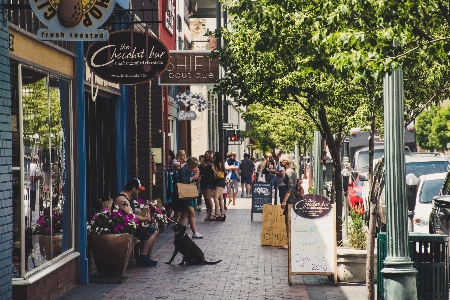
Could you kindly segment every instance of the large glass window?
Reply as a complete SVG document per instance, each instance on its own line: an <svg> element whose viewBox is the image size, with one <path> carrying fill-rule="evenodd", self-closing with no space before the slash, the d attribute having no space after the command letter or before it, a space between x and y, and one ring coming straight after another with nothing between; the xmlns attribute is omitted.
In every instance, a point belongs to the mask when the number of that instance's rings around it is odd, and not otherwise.
<svg viewBox="0 0 450 300"><path fill-rule="evenodd" d="M13 277L25 277L50 265L52 260L73 247L73 190L71 182L72 158L70 143L71 138L72 118L70 113L72 89L71 81L56 75L16 63L11 62L12 93L12 112L13 155L12 159L13 175Z"/></svg>

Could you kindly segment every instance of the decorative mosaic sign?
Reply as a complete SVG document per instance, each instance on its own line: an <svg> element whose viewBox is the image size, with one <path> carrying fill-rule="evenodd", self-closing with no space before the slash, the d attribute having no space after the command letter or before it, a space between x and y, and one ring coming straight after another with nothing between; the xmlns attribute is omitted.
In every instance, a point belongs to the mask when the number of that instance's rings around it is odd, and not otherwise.
<svg viewBox="0 0 450 300"><path fill-rule="evenodd" d="M108 39L108 32L102 29L98 29L110 16L114 8L116 0L34 0L29 2L34 13L38 18L47 28L39 29L37 35L40 40L73 41L96 41Z"/></svg>
<svg viewBox="0 0 450 300"><path fill-rule="evenodd" d="M159 77L165 71L169 64L169 51L166 46L156 37L144 32L132 31L118 31L110 33L109 41L93 42L88 49L86 56L86 62L94 73L101 78L110 82L128 85L132 85L149 81Z"/></svg>

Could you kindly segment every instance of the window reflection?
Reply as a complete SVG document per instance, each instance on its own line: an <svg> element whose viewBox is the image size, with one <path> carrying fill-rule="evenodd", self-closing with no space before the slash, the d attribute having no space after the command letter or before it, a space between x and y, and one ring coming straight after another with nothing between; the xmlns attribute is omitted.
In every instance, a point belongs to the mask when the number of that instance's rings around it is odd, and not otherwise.
<svg viewBox="0 0 450 300"><path fill-rule="evenodd" d="M12 109L12 113L17 115L13 120L13 153L21 153L21 158L13 160L13 184L16 188L13 198L14 202L14 243L13 264L16 270L13 270L13 277L23 277L25 273L43 265L50 260L72 247L71 220L71 213L72 207L68 196L66 155L67 149L66 135L69 129L67 119L70 100L70 81L56 76L17 65L17 74L22 74L18 81L15 92L12 96L12 103L18 109ZM16 128L18 139L14 138Z"/></svg>

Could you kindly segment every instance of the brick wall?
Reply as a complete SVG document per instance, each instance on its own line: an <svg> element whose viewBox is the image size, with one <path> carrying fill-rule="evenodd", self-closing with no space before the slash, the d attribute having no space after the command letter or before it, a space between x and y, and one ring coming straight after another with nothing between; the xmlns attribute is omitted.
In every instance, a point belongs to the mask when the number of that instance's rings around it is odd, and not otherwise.
<svg viewBox="0 0 450 300"><path fill-rule="evenodd" d="M43 299L41 300L54 299L61 295L70 289L76 286L76 274L77 260L73 259L66 264L30 285L20 285L14 286L14 291L12 297L13 300L24 300L22 299L32 300ZM6 299L12 299L10 297Z"/></svg>
<svg viewBox="0 0 450 300"><path fill-rule="evenodd" d="M8 29L4 23L4 14L0 14L0 238L0 299L11 299L12 295L11 275L12 257L12 176L11 170L12 162L12 144L11 121L11 103L10 78L8 40Z"/></svg>
<svg viewBox="0 0 450 300"><path fill-rule="evenodd" d="M163 106L162 93L163 95L162 87L156 84L152 84L151 97L151 143L152 147L162 149L163 156L165 152L163 148L163 139L164 135L163 130ZM163 199L164 192L163 191L163 163L157 164L156 181L156 185L152 194L154 199L158 198Z"/></svg>
<svg viewBox="0 0 450 300"><path fill-rule="evenodd" d="M161 117L155 118L153 112L154 98L159 99L159 111L161 114L161 88L154 84L145 83L130 87L129 98L130 140L130 175L138 177L141 181L142 185L146 187L146 191L140 193L141 199L151 199L162 198L162 193L159 191L162 190L162 169L158 164L156 189L152 188L151 159L151 147L162 148L162 134L158 129L155 133L154 127L161 129L162 123ZM155 134L161 137L158 144L152 144Z"/></svg>

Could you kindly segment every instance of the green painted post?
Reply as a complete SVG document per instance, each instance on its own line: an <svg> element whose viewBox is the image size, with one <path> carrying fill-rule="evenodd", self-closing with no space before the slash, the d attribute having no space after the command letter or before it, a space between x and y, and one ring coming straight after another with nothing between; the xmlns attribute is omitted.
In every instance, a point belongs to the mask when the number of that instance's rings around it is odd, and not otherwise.
<svg viewBox="0 0 450 300"><path fill-rule="evenodd" d="M407 211L406 182L405 174L404 123L403 73L401 67L390 74L386 74L383 81L384 89L385 154L385 190L387 227L386 232L387 254L386 258L384 262L384 267L381 271L384 281L384 299L389 300L417 300L416 276L417 270L413 268L413 263L409 256L408 244Z"/></svg>
<svg viewBox="0 0 450 300"><path fill-rule="evenodd" d="M322 137L320 132L318 131L314 131L314 155L313 153L314 161L314 182L315 194L323 195L323 167L321 163L321 154L322 156L321 141Z"/></svg>

